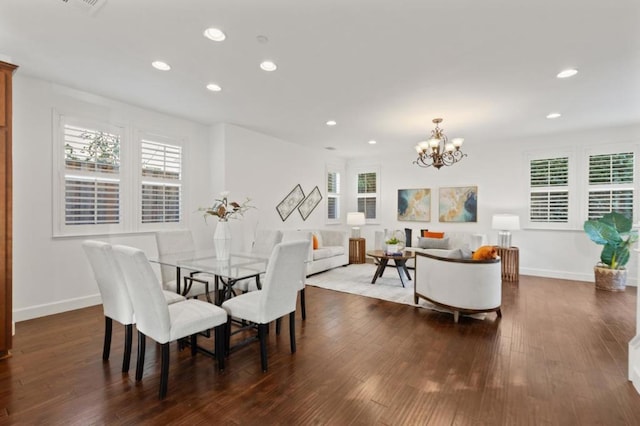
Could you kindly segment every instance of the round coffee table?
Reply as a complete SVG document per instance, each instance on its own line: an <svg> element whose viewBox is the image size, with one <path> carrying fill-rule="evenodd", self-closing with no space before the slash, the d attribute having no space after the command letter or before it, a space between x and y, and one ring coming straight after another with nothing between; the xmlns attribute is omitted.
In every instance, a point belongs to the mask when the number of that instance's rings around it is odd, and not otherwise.
<svg viewBox="0 0 640 426"><path fill-rule="evenodd" d="M366 252L366 255L378 260L378 266L371 283L374 285L378 277L381 277L387 265L389 260L393 260L395 268L398 272L402 286L405 287L405 278L411 280L410 274L406 266L406 261L415 257L415 253L411 251L404 251L397 254L388 254L383 250L371 250Z"/></svg>

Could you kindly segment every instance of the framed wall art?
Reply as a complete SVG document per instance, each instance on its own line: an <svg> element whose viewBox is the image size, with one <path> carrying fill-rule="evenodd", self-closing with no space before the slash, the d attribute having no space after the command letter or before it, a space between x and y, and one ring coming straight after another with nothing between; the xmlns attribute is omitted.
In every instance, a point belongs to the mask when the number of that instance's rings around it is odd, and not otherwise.
<svg viewBox="0 0 640 426"><path fill-rule="evenodd" d="M284 222L290 215L298 206L305 199L305 195L299 183L294 188L276 207L276 208L281 218Z"/></svg>
<svg viewBox="0 0 640 426"><path fill-rule="evenodd" d="M307 218L320 202L322 199L322 197L319 189L317 185L299 205L298 210L303 219L306 220Z"/></svg>
<svg viewBox="0 0 640 426"><path fill-rule="evenodd" d="M439 189L439 222L477 222L477 186L470 186L466 187L445 187Z"/></svg>
<svg viewBox="0 0 640 426"><path fill-rule="evenodd" d="M414 221L427 222L431 220L431 189L427 188L421 189L398 189L397 210L397 220L402 221Z"/></svg>

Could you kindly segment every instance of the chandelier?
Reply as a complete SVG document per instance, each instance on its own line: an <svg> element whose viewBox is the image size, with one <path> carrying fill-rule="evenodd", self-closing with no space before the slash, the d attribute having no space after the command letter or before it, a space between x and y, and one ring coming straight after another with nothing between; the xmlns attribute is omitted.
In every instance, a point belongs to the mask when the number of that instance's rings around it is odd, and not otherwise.
<svg viewBox="0 0 640 426"><path fill-rule="evenodd" d="M418 158L413 163L421 167L434 167L439 170L443 165L448 166L455 164L468 154L463 153L460 149L464 140L463 138L453 138L450 142L438 125L443 121L442 118L436 118L431 121L437 125L432 131L430 140L419 142L415 147L418 154Z"/></svg>

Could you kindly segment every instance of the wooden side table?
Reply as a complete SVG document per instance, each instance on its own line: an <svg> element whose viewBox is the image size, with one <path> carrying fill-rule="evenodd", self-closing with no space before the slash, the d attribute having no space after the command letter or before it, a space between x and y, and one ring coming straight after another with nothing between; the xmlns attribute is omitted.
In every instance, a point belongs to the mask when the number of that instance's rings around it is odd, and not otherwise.
<svg viewBox="0 0 640 426"><path fill-rule="evenodd" d="M365 238L349 238L349 264L360 264L365 263Z"/></svg>
<svg viewBox="0 0 640 426"><path fill-rule="evenodd" d="M502 279L506 281L519 281L519 251L518 247L502 247L496 246L497 252L501 259Z"/></svg>

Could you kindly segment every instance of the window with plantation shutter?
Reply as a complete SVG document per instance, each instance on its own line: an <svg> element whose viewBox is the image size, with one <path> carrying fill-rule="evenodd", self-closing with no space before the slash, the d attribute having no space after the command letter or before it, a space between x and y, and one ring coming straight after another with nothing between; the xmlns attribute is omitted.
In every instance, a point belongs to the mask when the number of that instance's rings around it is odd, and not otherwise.
<svg viewBox="0 0 640 426"><path fill-rule="evenodd" d="M365 214L366 220L375 220L377 217L377 212L379 200L379 173L377 172L368 171L366 172L357 173L357 211Z"/></svg>
<svg viewBox="0 0 640 426"><path fill-rule="evenodd" d="M330 221L338 221L340 217L340 173L335 171L327 171L327 219Z"/></svg>
<svg viewBox="0 0 640 426"><path fill-rule="evenodd" d="M635 185L634 178L634 152L623 152L621 153L590 155L588 173L588 220L597 219L612 211L623 214L633 220L634 190Z"/></svg>
<svg viewBox="0 0 640 426"><path fill-rule="evenodd" d="M532 223L568 223L569 219L569 157L558 157L556 158L534 159L530 160L529 167L530 174L529 185L529 221Z"/></svg>
<svg viewBox="0 0 640 426"><path fill-rule="evenodd" d="M96 225L116 225L121 222L120 201L121 186L120 177L120 162L121 134L114 131L106 131L95 126L86 126L64 123L62 127L62 140L64 148L63 219L64 225L68 227Z"/></svg>
<svg viewBox="0 0 640 426"><path fill-rule="evenodd" d="M141 220L142 224L151 223L179 223L181 216L181 193L182 147L154 141L142 138L141 145Z"/></svg>

